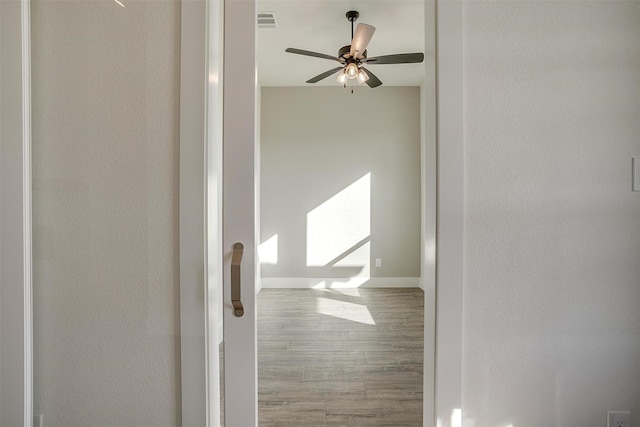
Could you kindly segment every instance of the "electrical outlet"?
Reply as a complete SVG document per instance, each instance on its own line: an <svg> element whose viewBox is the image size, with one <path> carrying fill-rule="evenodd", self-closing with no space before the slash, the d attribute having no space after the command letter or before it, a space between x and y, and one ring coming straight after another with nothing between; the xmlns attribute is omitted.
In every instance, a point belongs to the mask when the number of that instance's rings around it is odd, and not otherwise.
<svg viewBox="0 0 640 427"><path fill-rule="evenodd" d="M375 261L375 265L378 269L379 267L380 269L382 262L381 258L376 258Z"/></svg>
<svg viewBox="0 0 640 427"><path fill-rule="evenodd" d="M34 415L34 421L33 423L34 427L43 427L43 415L41 414L37 415Z"/></svg>
<svg viewBox="0 0 640 427"><path fill-rule="evenodd" d="M630 411L607 411L607 427L631 427L631 415Z"/></svg>

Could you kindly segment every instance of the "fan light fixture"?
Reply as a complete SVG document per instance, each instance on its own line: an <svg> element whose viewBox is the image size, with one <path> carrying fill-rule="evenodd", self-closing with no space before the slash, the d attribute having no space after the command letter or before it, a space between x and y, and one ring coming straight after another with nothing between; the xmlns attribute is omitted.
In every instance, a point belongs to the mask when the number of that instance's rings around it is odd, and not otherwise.
<svg viewBox="0 0 640 427"><path fill-rule="evenodd" d="M347 81L347 76L346 71L343 71L339 73L336 80L341 84L345 85Z"/></svg>

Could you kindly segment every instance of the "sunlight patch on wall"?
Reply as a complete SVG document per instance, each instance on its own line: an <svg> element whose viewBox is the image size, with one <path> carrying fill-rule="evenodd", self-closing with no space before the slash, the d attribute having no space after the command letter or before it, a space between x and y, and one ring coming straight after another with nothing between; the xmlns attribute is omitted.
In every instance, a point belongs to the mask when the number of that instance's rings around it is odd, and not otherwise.
<svg viewBox="0 0 640 427"><path fill-rule="evenodd" d="M462 410L458 408L454 409L453 410L451 416L451 427L462 427Z"/></svg>
<svg viewBox="0 0 640 427"><path fill-rule="evenodd" d="M435 238L431 238L426 241L425 246L425 255L427 263L431 264L435 264L436 258L436 249Z"/></svg>
<svg viewBox="0 0 640 427"><path fill-rule="evenodd" d="M452 410L452 411L449 423L446 423L446 419L438 418L436 421L436 427L462 427L462 411L459 407Z"/></svg>
<svg viewBox="0 0 640 427"><path fill-rule="evenodd" d="M371 174L368 173L311 211L307 215L307 266L322 267L337 259L370 236ZM358 264L358 266L369 265L369 258L365 264Z"/></svg>
<svg viewBox="0 0 640 427"><path fill-rule="evenodd" d="M370 242L366 242L333 264L334 267L363 267L361 271L356 276L363 276L370 277L370 261L371 257Z"/></svg>
<svg viewBox="0 0 640 427"><path fill-rule="evenodd" d="M316 300L317 313L339 318L355 322L371 325L375 325L375 322L368 309L365 305L364 305L321 297Z"/></svg>
<svg viewBox="0 0 640 427"><path fill-rule="evenodd" d="M278 234L276 234L271 237L259 245L258 245L257 249L259 260L261 264L265 264L276 265L278 262Z"/></svg>

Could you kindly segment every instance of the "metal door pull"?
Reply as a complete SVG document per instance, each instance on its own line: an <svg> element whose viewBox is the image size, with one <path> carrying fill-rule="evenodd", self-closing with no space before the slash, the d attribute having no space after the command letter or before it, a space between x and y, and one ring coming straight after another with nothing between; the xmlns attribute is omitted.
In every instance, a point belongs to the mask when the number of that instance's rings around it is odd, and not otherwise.
<svg viewBox="0 0 640 427"><path fill-rule="evenodd" d="M241 263L244 247L242 243L235 243L233 246L233 252L231 264L231 297L235 316L240 317L244 316L244 309L241 300Z"/></svg>

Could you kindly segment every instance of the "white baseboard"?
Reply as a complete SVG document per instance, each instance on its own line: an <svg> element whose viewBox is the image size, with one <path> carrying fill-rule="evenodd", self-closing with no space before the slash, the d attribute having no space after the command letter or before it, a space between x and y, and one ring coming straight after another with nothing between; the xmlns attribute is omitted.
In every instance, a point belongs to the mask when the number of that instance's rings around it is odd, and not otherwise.
<svg viewBox="0 0 640 427"><path fill-rule="evenodd" d="M400 277L378 278L354 277L352 278L261 278L262 288L290 288L313 289L336 288L356 288L360 287L369 288L383 288L420 287L421 281L419 277Z"/></svg>

